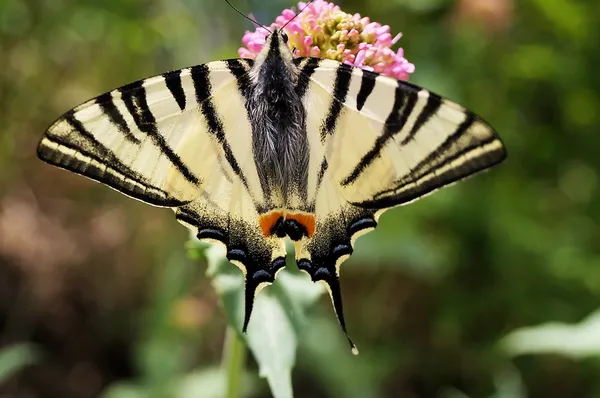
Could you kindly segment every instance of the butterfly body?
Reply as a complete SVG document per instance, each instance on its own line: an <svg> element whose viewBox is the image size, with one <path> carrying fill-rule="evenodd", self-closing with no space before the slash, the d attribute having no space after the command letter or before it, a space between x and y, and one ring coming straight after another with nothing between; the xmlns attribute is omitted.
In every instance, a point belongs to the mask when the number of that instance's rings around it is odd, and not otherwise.
<svg viewBox="0 0 600 398"><path fill-rule="evenodd" d="M250 78L239 83L246 100L246 107L252 126L252 142L255 161L265 196L270 198L274 207L300 206L306 210L309 152L306 128L306 110L303 105L301 97L296 89L300 71L294 63L290 51L277 33L270 36L269 41L265 46L266 54L262 63L256 62L248 73Z"/></svg>
<svg viewBox="0 0 600 398"><path fill-rule="evenodd" d="M38 157L47 162L103 183L123 193L153 205L172 208L178 221L192 230L199 239L224 244L228 259L245 273L245 310L243 330L248 326L255 294L264 286L272 282L286 263L285 237L293 241L297 266L328 288L340 324L345 332L339 277L340 264L352 254L356 238L376 228L379 217L386 209L410 202L496 164L506 157L504 146L492 128L468 110L418 86L334 61L314 58L294 58L281 31L274 30L256 60L240 59L213 62L158 75L112 90L69 111L48 128L38 147Z"/></svg>

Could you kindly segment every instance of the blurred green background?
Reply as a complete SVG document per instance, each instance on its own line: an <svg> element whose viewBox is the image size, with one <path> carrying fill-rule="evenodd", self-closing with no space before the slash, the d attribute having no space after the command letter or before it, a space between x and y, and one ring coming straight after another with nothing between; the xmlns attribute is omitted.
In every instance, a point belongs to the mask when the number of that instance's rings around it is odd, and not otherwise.
<svg viewBox="0 0 600 398"><path fill-rule="evenodd" d="M598 189L600 96L600 2L559 0L340 0L343 11L362 14L405 34L399 43L417 70L410 80L450 98L475 111L499 130L510 156L502 166L411 205L386 212L377 231L359 239L353 258L343 266L342 280L347 326L362 355L350 355L325 294L306 313L292 376L296 397L503 397L600 397L600 238ZM221 397L224 373L221 369L227 319L210 279L205 275L207 266L200 249L186 249L187 234L170 212L135 202L103 186L43 164L34 154L37 143L48 124L73 106L110 89L163 71L236 56L243 32L252 26L220 0L42 0L1 0L0 13L0 397L131 397L146 396ZM287 1L235 0L236 7L267 24L293 3ZM259 365L249 353L241 385L244 397L270 397L268 382L258 377Z"/></svg>

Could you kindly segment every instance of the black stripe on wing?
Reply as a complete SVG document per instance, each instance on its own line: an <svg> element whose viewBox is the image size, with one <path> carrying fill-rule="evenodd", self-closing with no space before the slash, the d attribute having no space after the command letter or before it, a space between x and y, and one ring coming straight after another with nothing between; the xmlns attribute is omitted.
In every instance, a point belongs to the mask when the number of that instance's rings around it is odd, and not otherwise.
<svg viewBox="0 0 600 398"><path fill-rule="evenodd" d="M255 104L253 94L254 86L248 73L249 69L249 65L244 63L242 59L232 59L224 61L231 74L235 77L239 93L243 97L246 113L251 126L252 132L250 139L253 150L260 146L260 137L264 136L264 131L256 128L257 117ZM258 152L254 150L254 165L256 168L262 188L265 199L266 198L271 198L271 186L268 180L268 176L264 171L266 168L262 165L257 157ZM271 206L270 200L267 199L267 207ZM267 107L269 105L265 103L259 105Z"/></svg>
<svg viewBox="0 0 600 398"><path fill-rule="evenodd" d="M182 111L185 110L186 104L186 98L184 89L182 83L181 75L182 71L180 70L175 70L163 74L162 76L164 77L166 85L174 99L175 99L179 107Z"/></svg>
<svg viewBox="0 0 600 398"><path fill-rule="evenodd" d="M418 100L418 91L421 89L416 90L413 85L405 85L403 81L399 81L395 90L394 102L393 106L385 122L383 134L376 139L373 146L361 159L350 174L341 182L342 186L347 186L357 180L363 172L374 160L380 156L382 150L404 127Z"/></svg>
<svg viewBox="0 0 600 398"><path fill-rule="evenodd" d="M196 95L196 100L207 123L209 133L213 135L221 146L227 161L234 172L242 182L249 193L247 180L237 161L225 136L223 124L219 117L212 100L212 90L210 80L210 69L205 65L199 65L191 68L191 73Z"/></svg>
<svg viewBox="0 0 600 398"><path fill-rule="evenodd" d="M230 72L235 76L238 88L238 89L246 101L247 101L250 94L252 88L250 78L248 74L248 65L241 59L232 59L224 61L226 64Z"/></svg>
<svg viewBox="0 0 600 398"><path fill-rule="evenodd" d="M362 72L361 85L356 100L357 110L361 111L367 99L371 93L375 86L377 76L380 74L374 72L363 70Z"/></svg>
<svg viewBox="0 0 600 398"><path fill-rule="evenodd" d="M196 185L200 183L200 179L194 174L169 145L163 135L159 132L156 120L148 105L146 90L143 85L145 80L141 80L122 87L118 89L121 93L123 102L133 118L136 125L139 130L147 135L183 176L190 183Z"/></svg>
<svg viewBox="0 0 600 398"><path fill-rule="evenodd" d="M186 203L173 197L167 192L152 185L148 180L125 164L109 149L99 142L84 126L75 116L72 110L55 123L59 123L63 120L80 135L79 141L76 145L72 142L53 134L49 131L41 141L37 153L39 158L53 165L87 177L107 185L129 196L157 206L170 207L180 206ZM46 146L45 140L68 149L84 157L87 161L82 161L74 155L68 155L61 151ZM97 167L93 161L104 168Z"/></svg>
<svg viewBox="0 0 600 398"><path fill-rule="evenodd" d="M334 83L332 100L326 117L321 128L321 141L324 142L329 134L330 136L335 130L339 118L342 112L346 98L349 89L352 76L352 67L346 64L340 63L336 71L336 77Z"/></svg>
<svg viewBox="0 0 600 398"><path fill-rule="evenodd" d="M126 140L137 145L141 143L140 139L135 136L129 127L124 117L115 104L112 95L112 91L98 96L95 100L95 102L109 119L112 124L116 126L123 135Z"/></svg>
<svg viewBox="0 0 600 398"><path fill-rule="evenodd" d="M294 63L300 68L300 72L298 78L296 86L296 92L300 98L303 98L308 88L310 81L310 76L314 73L320 62L320 58L295 58Z"/></svg>
<svg viewBox="0 0 600 398"><path fill-rule="evenodd" d="M411 140L413 140L418 132L430 119L440 108L442 104L442 98L438 95L432 92L428 92L428 97L427 102L419 114L413 126L408 134L402 141L399 145L403 146L407 145Z"/></svg>
<svg viewBox="0 0 600 398"><path fill-rule="evenodd" d="M476 124L484 125L489 129L488 125L469 111L465 119L447 139L413 168L410 174L397 181L393 187L374 194L372 199L353 204L357 206L368 208L387 208L413 201L438 189L458 181L478 172L482 171L502 162L506 157L506 150L496 133L490 129L489 137L485 139L477 139L468 135L468 131ZM449 168L441 173L438 173L441 169L476 149L482 149L482 154L464 162L458 166ZM461 139L469 141L464 146L459 143Z"/></svg>

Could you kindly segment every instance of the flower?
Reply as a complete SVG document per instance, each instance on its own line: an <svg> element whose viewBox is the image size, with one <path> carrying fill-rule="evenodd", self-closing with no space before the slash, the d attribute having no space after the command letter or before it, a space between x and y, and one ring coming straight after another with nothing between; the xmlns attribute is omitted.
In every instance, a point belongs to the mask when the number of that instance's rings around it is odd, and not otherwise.
<svg viewBox="0 0 600 398"><path fill-rule="evenodd" d="M390 48L399 41L402 35L391 36L389 25L382 25L358 14L352 15L341 11L340 7L323 0L316 0L309 4L298 2L298 9L303 10L298 16L293 9L285 9L269 28L280 28L285 25L284 30L289 38L288 45L293 48L295 56L307 56L332 59L367 70L373 71L399 79L406 80L415 69L414 65L406 60L403 49L394 50ZM242 58L255 58L265 43L268 31L260 26L253 32L247 31L242 39L244 46L237 51Z"/></svg>

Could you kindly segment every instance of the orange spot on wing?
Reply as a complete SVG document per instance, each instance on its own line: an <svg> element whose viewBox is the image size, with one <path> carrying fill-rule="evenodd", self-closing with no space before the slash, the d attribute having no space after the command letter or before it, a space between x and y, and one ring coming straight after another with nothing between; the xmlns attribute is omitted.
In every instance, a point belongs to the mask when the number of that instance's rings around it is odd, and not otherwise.
<svg viewBox="0 0 600 398"><path fill-rule="evenodd" d="M309 239L314 235L316 224L315 218L314 214L308 213L300 212L298 213L290 213L286 214L286 218L295 220L306 228Z"/></svg>
<svg viewBox="0 0 600 398"><path fill-rule="evenodd" d="M272 236L271 230L279 218L283 216L283 213L280 211L272 211L268 213L259 216L259 224L264 236Z"/></svg>

